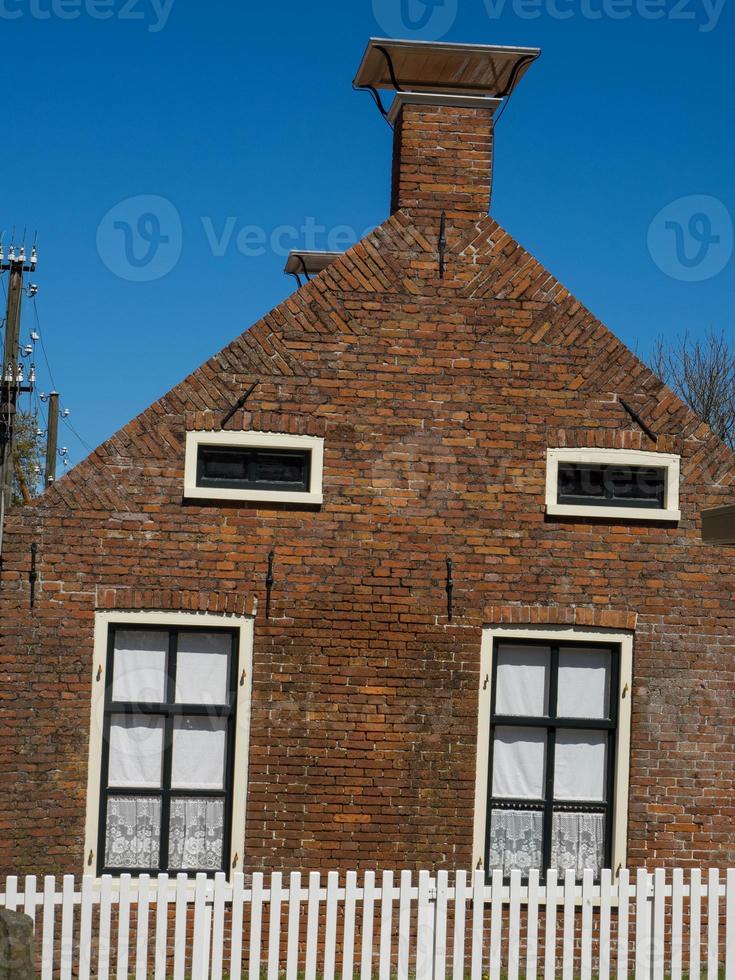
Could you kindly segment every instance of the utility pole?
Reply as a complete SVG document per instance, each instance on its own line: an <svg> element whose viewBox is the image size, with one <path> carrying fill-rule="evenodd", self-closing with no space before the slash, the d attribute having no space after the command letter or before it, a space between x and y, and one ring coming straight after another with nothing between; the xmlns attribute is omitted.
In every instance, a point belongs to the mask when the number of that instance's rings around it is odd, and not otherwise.
<svg viewBox="0 0 735 980"><path fill-rule="evenodd" d="M2 536L5 512L11 504L13 480L13 449L18 396L22 392L33 390L31 384L24 385L19 352L21 311L24 273L35 271L37 259L35 245L31 252L30 258L26 258L25 246L21 246L16 253L15 245L11 244L6 259L3 248L0 244L0 272L9 272L6 319L2 371L0 378L0 562L2 557Z"/></svg>
<svg viewBox="0 0 735 980"><path fill-rule="evenodd" d="M45 487L47 488L56 480L56 468L58 433L59 405L59 395L56 391L49 393L47 440L45 472Z"/></svg>

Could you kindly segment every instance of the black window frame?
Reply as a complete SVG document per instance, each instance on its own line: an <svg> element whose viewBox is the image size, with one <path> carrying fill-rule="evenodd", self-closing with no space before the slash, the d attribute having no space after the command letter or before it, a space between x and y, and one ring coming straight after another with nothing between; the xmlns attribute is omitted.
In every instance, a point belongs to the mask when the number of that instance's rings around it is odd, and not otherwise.
<svg viewBox="0 0 735 980"><path fill-rule="evenodd" d="M238 628L185 625L180 626L113 622L108 627L104 713L97 844L97 875L119 876L126 873L137 876L142 874L183 873L192 877L200 872L212 877L219 872L228 870L231 848L235 742L237 729L238 663L240 632ZM161 788L151 788L109 787L110 728L113 715L143 715L164 719L164 735ZM171 782L174 720L185 716L227 720L223 790L172 789ZM176 868L168 866L171 800L178 798L224 799L222 866L217 870ZM190 705L175 703L175 688L179 634L222 634L231 636L228 682L228 703L224 705ZM115 635L117 630L129 632L164 633L168 635L165 703L116 702L112 700L114 676ZM161 800L159 855L158 868L110 866L105 865L106 849L107 806L109 796Z"/></svg>
<svg viewBox="0 0 735 980"><path fill-rule="evenodd" d="M550 867L553 820L554 812L592 813L605 815L605 844L602 868L611 868L615 810L615 787L619 726L619 697L622 648L621 644L556 638L534 639L495 637L493 646L486 816L483 861L488 882L494 869L489 865L492 810L510 810L542 813L542 859L539 877L544 881ZM544 728L547 734L546 753L544 763L544 799L540 800L497 798L493 796L493 771L495 732L497 728ZM608 738L606 758L605 801L601 803L554 799L555 744L557 730L608 731ZM560 648L596 649L609 651L611 655L609 702L609 719L561 718L557 716L559 655ZM534 646L550 649L548 713L545 717L533 716L499 715L496 711L498 656L500 646ZM522 873L522 880L528 881L528 873Z"/></svg>
<svg viewBox="0 0 735 980"><path fill-rule="evenodd" d="M556 479L557 505L587 507L592 509L616 507L657 511L666 510L669 474L666 466L649 465L645 464L595 463L577 462L573 460L564 460L558 462ZM636 498L615 496L609 483L605 478L607 474L621 471L649 473L655 472L661 475L661 493L655 498ZM562 492L562 474L564 470L599 472L602 476L604 495L600 496L569 494Z"/></svg>
<svg viewBox="0 0 735 980"><path fill-rule="evenodd" d="M254 490L300 494L311 492L312 468L312 448L297 449L292 447L282 448L275 446L247 446L216 444L202 442L197 444L196 477L196 487L203 489L227 489L249 491ZM270 456L289 457L303 460L303 479L297 483L284 481L267 481L257 479L258 458ZM245 480L205 477L204 472L204 453L224 455L239 455L245 458L249 475Z"/></svg>

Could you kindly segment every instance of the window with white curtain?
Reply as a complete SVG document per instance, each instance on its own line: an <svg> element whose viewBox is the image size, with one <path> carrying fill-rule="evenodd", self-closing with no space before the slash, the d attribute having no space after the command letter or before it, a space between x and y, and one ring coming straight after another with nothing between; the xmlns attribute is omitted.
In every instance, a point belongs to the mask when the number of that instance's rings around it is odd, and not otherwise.
<svg viewBox="0 0 735 980"><path fill-rule="evenodd" d="M225 870L229 848L235 726L238 631L229 629L152 627L110 624L108 641L97 858L98 873L185 872L213 872Z"/></svg>
<svg viewBox="0 0 735 980"><path fill-rule="evenodd" d="M527 640L496 640L494 646L485 855L485 868L509 874L511 870L573 869L579 877L587 867L597 873L611 861L616 736L620 649L615 645Z"/></svg>

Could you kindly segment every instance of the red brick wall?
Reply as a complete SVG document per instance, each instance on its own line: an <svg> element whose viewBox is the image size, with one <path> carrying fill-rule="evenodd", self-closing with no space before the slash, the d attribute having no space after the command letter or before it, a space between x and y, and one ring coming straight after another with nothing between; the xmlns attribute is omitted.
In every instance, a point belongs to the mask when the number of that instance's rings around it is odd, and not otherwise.
<svg viewBox="0 0 735 980"><path fill-rule="evenodd" d="M392 213L404 207L415 213L439 214L445 208L449 217L462 218L488 212L490 207L491 176L493 141L493 117L490 108L454 107L409 104L401 109L395 125L393 170Z"/></svg>
<svg viewBox="0 0 735 980"><path fill-rule="evenodd" d="M467 867L471 860L481 627L491 622L559 622L635 628L630 834L630 862L731 864L735 857L732 823L735 782L735 613L732 553L700 544L700 510L732 499L733 459L706 429L598 322L492 220L478 213L471 222L453 224L446 278L438 279L435 247L403 210L99 448L33 505L9 515L0 609L0 873L80 871L82 862L93 628L95 608L249 608L258 597L245 868ZM315 433L326 438L324 505L319 509L181 502L186 428L213 428L229 406L257 379L249 405L227 428ZM660 436L658 449L683 454L682 522L676 526L544 518L546 447L572 445L655 449L620 406L620 395L633 404ZM272 619L264 620L264 583L269 550L276 551ZM455 617L447 623L444 558L454 559ZM38 543L39 580L35 609L29 607L30 542Z"/></svg>

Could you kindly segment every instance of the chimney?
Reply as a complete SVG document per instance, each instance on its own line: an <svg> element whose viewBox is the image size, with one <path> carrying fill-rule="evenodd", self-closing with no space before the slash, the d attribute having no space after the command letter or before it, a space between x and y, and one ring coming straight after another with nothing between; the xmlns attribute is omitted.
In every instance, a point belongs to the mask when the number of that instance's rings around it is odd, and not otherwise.
<svg viewBox="0 0 735 980"><path fill-rule="evenodd" d="M509 97L520 79L540 53L539 49L392 40L372 38L369 43L353 86L370 91L386 119L394 128L393 174L391 212L406 208L417 216L435 217L445 211L449 219L476 218L490 210L493 158L494 115ZM391 108L384 109L379 89L396 92Z"/></svg>

